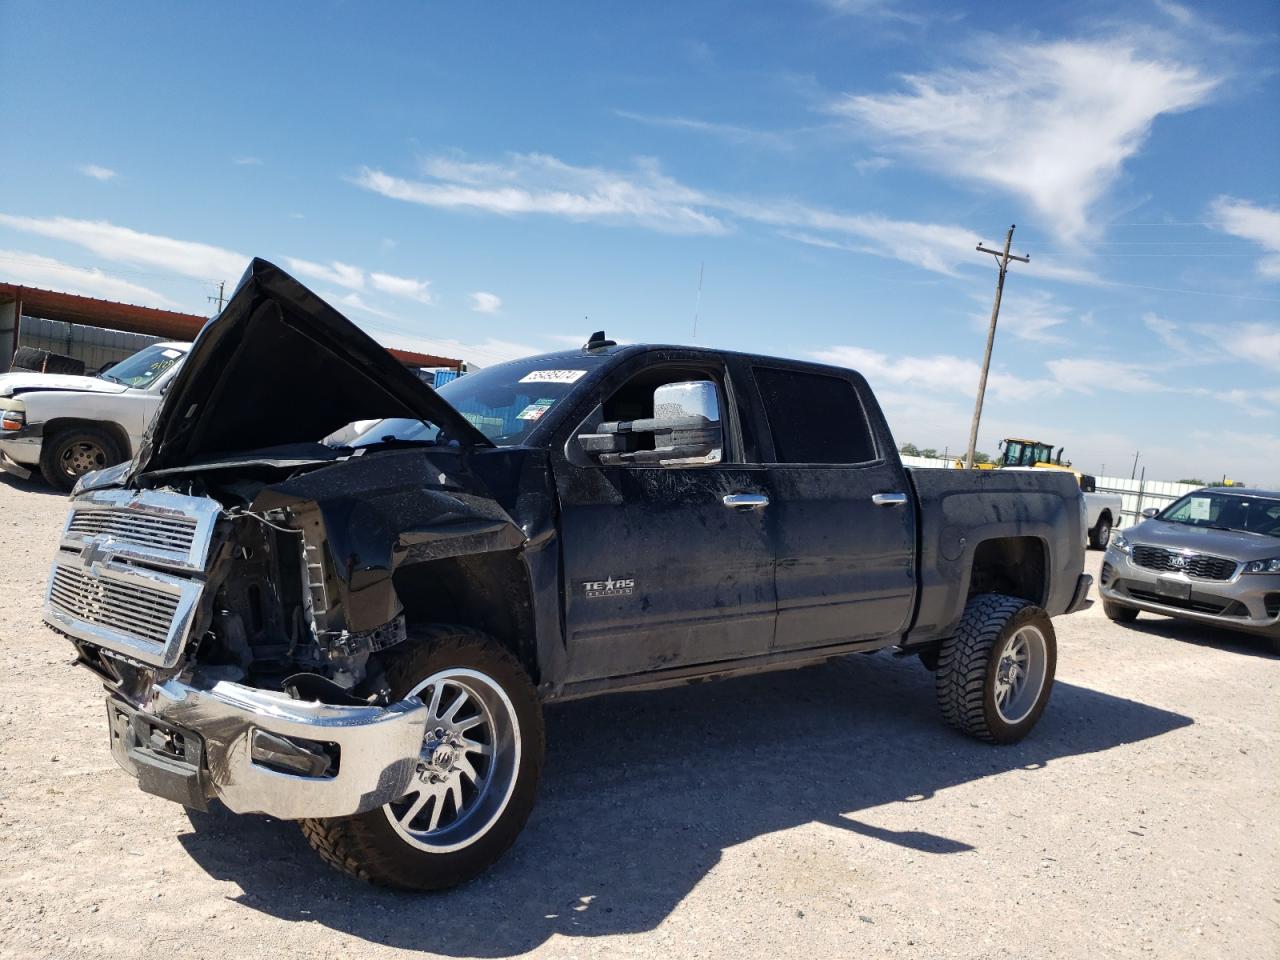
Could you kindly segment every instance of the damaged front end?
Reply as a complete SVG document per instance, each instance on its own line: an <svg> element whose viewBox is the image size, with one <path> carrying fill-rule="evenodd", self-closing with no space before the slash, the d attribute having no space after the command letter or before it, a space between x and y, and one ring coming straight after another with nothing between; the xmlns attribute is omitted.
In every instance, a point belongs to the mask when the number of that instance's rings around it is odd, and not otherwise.
<svg viewBox="0 0 1280 960"><path fill-rule="evenodd" d="M392 582L393 573L423 539L465 541L478 535L513 549L523 540L520 531L465 467L467 451L486 442L455 411L349 323L276 268L256 260L225 312L201 334L134 463L87 477L74 493L45 598L45 622L75 643L81 663L100 676L108 688L107 709L112 753L146 791L199 808L215 796L235 812L260 812L284 819L345 816L373 809L404 795L419 762L428 710L417 698L393 699L385 667L407 637L405 614ZM373 455L313 442L352 421L394 416L429 419L454 439L445 447ZM319 371L307 388L295 375L254 382L261 349L287 343L290 367ZM248 430L259 447L240 454L228 424L245 410L247 391L276 419ZM286 404L280 383L295 391ZM280 419L290 404L298 415Z"/></svg>

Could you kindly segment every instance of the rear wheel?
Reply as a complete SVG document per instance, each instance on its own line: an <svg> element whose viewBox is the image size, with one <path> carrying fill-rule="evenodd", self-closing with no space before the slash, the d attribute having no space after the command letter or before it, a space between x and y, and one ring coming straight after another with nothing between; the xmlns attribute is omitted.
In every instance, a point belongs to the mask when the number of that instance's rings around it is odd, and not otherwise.
<svg viewBox="0 0 1280 960"><path fill-rule="evenodd" d="M1110 540L1112 529L1112 521L1109 514L1103 513L1089 535L1090 545L1095 549L1102 550L1106 548Z"/></svg>
<svg viewBox="0 0 1280 960"><path fill-rule="evenodd" d="M350 817L301 821L309 842L327 862L352 876L382 885L415 890L443 889L468 881L494 863L513 843L531 812L545 749L541 709L528 675L508 650L484 634L461 627L434 627L413 633L408 641L419 645L388 671L395 699L418 696L429 709L428 722L413 785L403 797L376 810Z"/></svg>
<svg viewBox="0 0 1280 960"><path fill-rule="evenodd" d="M108 432L100 428L86 426L67 429L43 440L40 459L40 472L50 484L61 490L70 490L82 475L123 462L125 456L117 440Z"/></svg>
<svg viewBox="0 0 1280 960"><path fill-rule="evenodd" d="M1103 604L1103 611L1105 616L1112 621L1122 623L1130 623L1136 620L1139 614L1139 609L1120 604L1104 599Z"/></svg>
<svg viewBox="0 0 1280 960"><path fill-rule="evenodd" d="M957 634L942 643L935 677L938 702L946 723L976 738L996 743L1013 743L1023 738L1036 724L1048 703L1056 668L1056 634L1046 611L1020 598L996 594L985 594L971 597Z"/></svg>

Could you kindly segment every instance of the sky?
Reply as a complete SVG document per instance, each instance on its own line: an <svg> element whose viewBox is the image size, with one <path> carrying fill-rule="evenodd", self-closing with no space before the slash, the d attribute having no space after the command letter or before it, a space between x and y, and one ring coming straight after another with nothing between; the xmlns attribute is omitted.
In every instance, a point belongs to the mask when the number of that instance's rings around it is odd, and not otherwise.
<svg viewBox="0 0 1280 960"><path fill-rule="evenodd" d="M1280 488L1280 7L1272 0L1187 5L1165 0L993 6L918 0L541 4L286 2L269 4L59 3L0 0L0 35L7 39L0 91L0 280L209 315L255 255L282 265L386 345L419 349L482 364L581 344L597 328L622 341L687 343L833 362L860 370L875 388L898 443L963 451L996 280L995 260L974 247L1000 245L1012 223L1015 254L1006 285L978 448L992 453L1004 435L1051 441L1086 472L1128 476L1135 462L1151 479L1232 478Z"/></svg>

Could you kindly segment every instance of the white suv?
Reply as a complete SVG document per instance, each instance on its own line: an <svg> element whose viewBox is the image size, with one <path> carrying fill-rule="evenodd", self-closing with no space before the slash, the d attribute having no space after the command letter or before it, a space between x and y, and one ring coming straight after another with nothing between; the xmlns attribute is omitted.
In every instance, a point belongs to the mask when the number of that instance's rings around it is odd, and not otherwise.
<svg viewBox="0 0 1280 960"><path fill-rule="evenodd" d="M81 474L130 460L162 398L190 348L190 343L155 343L94 377L20 372L0 374L0 468L26 480L37 468L50 484L69 491Z"/></svg>

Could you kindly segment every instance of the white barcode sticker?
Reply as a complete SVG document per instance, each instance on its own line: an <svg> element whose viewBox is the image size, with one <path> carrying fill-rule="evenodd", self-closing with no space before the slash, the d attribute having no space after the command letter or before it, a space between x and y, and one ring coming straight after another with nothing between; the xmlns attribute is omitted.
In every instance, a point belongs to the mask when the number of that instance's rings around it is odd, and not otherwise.
<svg viewBox="0 0 1280 960"><path fill-rule="evenodd" d="M524 383L557 383L572 384L586 374L586 370L536 370L525 375L519 382Z"/></svg>

